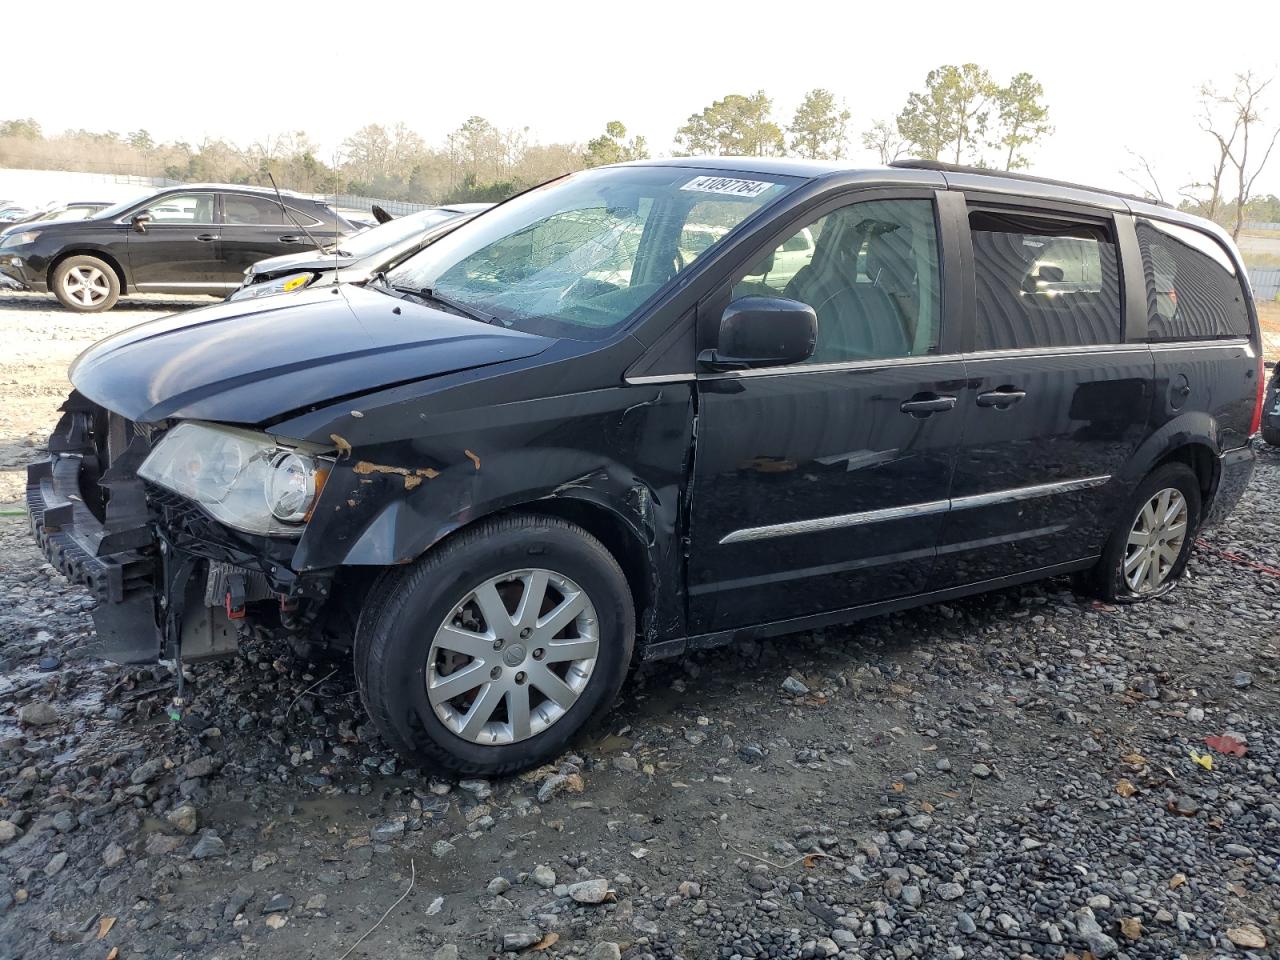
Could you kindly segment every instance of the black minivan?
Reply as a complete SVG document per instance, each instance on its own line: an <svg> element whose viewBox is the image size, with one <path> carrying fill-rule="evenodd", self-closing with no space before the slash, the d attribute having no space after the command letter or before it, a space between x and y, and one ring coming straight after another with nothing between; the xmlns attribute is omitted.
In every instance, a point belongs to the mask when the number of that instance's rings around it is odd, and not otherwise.
<svg viewBox="0 0 1280 960"><path fill-rule="evenodd" d="M48 459L29 468L28 501L34 530L51 562L100 598L95 617L103 648L114 660L205 656L234 649L243 617L350 646L365 706L388 742L415 760L469 772L510 772L553 755L616 695L631 662L753 637L781 634L1070 572L1112 602L1159 597L1181 576L1197 531L1234 508L1251 476L1262 389L1259 326L1237 251L1216 225L1143 200L1067 184L916 161L871 170L784 159L678 159L600 167L548 183L488 210L374 281L207 308L143 324L103 340L80 356Z"/></svg>

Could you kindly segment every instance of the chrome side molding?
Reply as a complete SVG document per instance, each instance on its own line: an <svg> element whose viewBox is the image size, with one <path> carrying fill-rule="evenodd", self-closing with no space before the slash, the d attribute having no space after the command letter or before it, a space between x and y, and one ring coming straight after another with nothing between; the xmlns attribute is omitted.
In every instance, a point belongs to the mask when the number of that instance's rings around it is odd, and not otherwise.
<svg viewBox="0 0 1280 960"><path fill-rule="evenodd" d="M727 534L719 541L721 545L818 532L944 512L1020 501L1093 488L1106 483L1112 478L1109 474L1009 489L945 500L937 500L895 507L740 529Z"/></svg>

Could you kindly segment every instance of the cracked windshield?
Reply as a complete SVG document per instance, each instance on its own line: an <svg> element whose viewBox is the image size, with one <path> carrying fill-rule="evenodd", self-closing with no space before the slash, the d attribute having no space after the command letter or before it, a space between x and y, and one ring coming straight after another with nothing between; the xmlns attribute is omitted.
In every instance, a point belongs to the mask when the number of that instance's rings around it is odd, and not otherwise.
<svg viewBox="0 0 1280 960"><path fill-rule="evenodd" d="M626 320L667 283L690 268L745 218L791 189L791 178L749 179L726 177L694 168L621 168L586 172L521 195L478 219L466 229L445 237L390 274L389 282L400 290L416 290L526 332L588 340L599 339Z"/></svg>

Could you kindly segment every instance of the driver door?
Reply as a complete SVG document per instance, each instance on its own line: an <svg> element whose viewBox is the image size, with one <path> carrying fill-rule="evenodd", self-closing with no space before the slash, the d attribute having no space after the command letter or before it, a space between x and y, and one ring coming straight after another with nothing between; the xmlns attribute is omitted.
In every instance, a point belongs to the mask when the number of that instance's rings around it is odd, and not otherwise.
<svg viewBox="0 0 1280 960"><path fill-rule="evenodd" d="M955 403L964 383L965 366L958 354L957 297L944 295L936 201L931 191L861 193L869 199L836 201L772 240L732 282L699 307L703 348L728 303L742 296L780 296L810 304L818 316L817 348L808 362L791 366L697 373L698 411L688 570L691 632L705 632L803 617L922 592L928 583L944 518L959 435Z"/></svg>
<svg viewBox="0 0 1280 960"><path fill-rule="evenodd" d="M221 266L221 243L215 195L209 191L166 195L156 199L149 207L135 213L145 213L151 218L143 233L132 228L128 234L127 250L133 286L143 292L149 291L203 293L221 290L218 283Z"/></svg>

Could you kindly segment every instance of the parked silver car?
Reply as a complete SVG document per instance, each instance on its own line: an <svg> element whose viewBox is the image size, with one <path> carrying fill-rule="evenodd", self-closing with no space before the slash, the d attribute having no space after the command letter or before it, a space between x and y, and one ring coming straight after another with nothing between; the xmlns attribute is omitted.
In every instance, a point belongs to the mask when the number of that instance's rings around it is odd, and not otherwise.
<svg viewBox="0 0 1280 960"><path fill-rule="evenodd" d="M227 298L237 300L280 294L310 287L343 282L363 282L418 251L440 235L491 206L486 203L467 203L430 208L392 220L358 234L343 238L334 245L321 250L311 249L258 261L246 270L243 284Z"/></svg>

